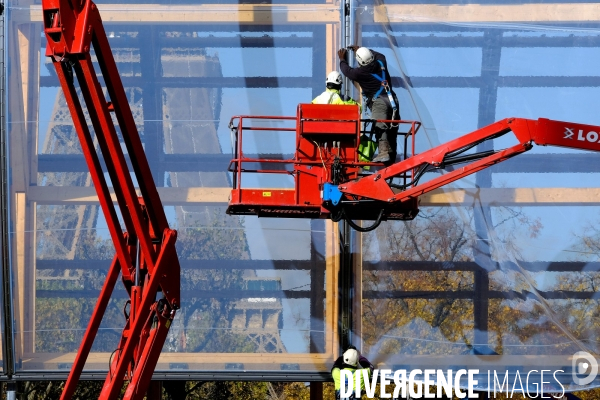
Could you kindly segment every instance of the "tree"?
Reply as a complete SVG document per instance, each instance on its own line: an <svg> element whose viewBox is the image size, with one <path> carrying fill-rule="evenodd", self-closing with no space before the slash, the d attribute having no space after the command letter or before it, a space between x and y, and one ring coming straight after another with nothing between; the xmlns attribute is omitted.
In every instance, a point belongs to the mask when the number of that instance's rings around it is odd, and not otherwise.
<svg viewBox="0 0 600 400"><path fill-rule="evenodd" d="M600 336L600 307L594 294L600 290L600 273L591 268L588 272L584 267L582 271L558 273L553 286L554 290L570 292L579 292L583 294L589 294L589 298L571 299L564 301L555 302L554 309L562 331L567 331L574 341L579 341L578 346L573 345L569 347L573 353L584 348L589 352L596 353L600 350L597 344ZM597 221L593 221L584 226L581 234L574 234L577 240L568 250L570 261L587 263L598 262L600 258L600 231L597 227Z"/></svg>
<svg viewBox="0 0 600 400"><path fill-rule="evenodd" d="M460 298L452 293L474 291L474 272L453 269L454 262L474 262L473 247L477 237L473 228L473 213L464 209L439 208L434 210L423 210L414 221L399 222L383 224L377 231L365 237L366 259L377 259L393 261L433 261L449 267L438 271L420 271L416 266L414 270L398 271L363 271L363 291L396 293L401 292L424 291L432 294L423 298L376 298L363 300L363 331L364 349L377 363L378 353L382 357L391 354L469 354L474 346L473 301L469 298ZM507 208L494 209L494 224L491 228L494 239L492 253L494 258L519 257L518 235L537 235L542 226L538 220L529 218L519 210ZM503 290L513 289L525 283L516 279L499 280L490 273L490 286ZM504 318L500 324L490 323L490 330L494 330L496 337L501 337L507 322ZM502 304L490 302L490 316L494 307L499 308ZM512 315L513 326L518 326L518 315ZM494 349L499 350L502 342L498 341Z"/></svg>
<svg viewBox="0 0 600 400"><path fill-rule="evenodd" d="M36 282L36 290L44 290L49 296L45 297L36 296L36 350L42 352L76 352L86 327L86 323L90 318L96 302L97 298L74 298L72 294L63 294L60 292L77 291L94 292L100 290L106 277L106 271L93 269L73 270L39 270ZM125 321L122 313L123 301L119 299L112 299L109 304L100 329L94 343L93 351L103 351L112 352L118 343ZM105 260L108 269L114 255L114 247L111 240L98 237L95 230L91 230L80 233L79 244L75 253L75 260ZM116 291L123 290L117 286Z"/></svg>
<svg viewBox="0 0 600 400"><path fill-rule="evenodd" d="M464 318L465 314L472 314L466 301L451 299L413 299L393 298L363 300L364 311L363 316L365 353L391 354L408 352L420 354L440 351L440 346L427 341L417 342L407 341L402 337L419 337L435 339L447 338L453 341L464 340L471 342L472 321ZM398 261L465 261L471 259L467 245L473 241L473 232L448 210L440 209L431 213L424 212L416 221L383 224L373 235L365 239L365 248L370 249L365 258L375 258L377 250L383 260ZM363 291L407 291L472 290L472 280L469 273L463 271L445 272L414 271L364 271L363 276ZM427 326L441 332L442 336L422 335ZM375 249L374 242L378 244Z"/></svg>
<svg viewBox="0 0 600 400"><path fill-rule="evenodd" d="M173 333L169 336L168 349L172 351L201 352L253 352L254 347L247 337L233 333L230 329L230 323L233 316L232 312L235 306L235 300L194 296L182 300L182 308L178 314L185 332L177 334L176 329L172 329ZM231 260L250 259L244 230L228 227L222 216L215 211L205 225L180 230L177 246L178 255L181 260ZM224 269L182 269L182 290L197 292L201 295L203 291L238 291L244 289L243 271Z"/></svg>

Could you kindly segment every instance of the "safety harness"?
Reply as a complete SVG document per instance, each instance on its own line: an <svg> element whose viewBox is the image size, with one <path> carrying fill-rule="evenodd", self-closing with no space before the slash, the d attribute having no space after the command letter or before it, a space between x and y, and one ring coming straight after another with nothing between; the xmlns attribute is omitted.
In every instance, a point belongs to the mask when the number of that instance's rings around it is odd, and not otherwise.
<svg viewBox="0 0 600 400"><path fill-rule="evenodd" d="M392 92L386 79L385 78L385 67L381 60L377 60L381 67L381 76L374 73L370 74L381 82L381 86L375 94L372 99L373 101L378 98L381 93L385 90L388 96L388 98L393 109L392 120L395 120L397 113L398 109L393 97Z"/></svg>

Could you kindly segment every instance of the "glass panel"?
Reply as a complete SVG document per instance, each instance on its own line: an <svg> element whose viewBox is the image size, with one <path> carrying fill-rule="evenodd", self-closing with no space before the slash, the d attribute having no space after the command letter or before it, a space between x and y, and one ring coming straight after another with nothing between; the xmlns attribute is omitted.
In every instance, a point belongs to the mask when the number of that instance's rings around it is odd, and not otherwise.
<svg viewBox="0 0 600 400"><path fill-rule="evenodd" d="M295 115L298 101L310 101L324 79L313 75L313 70L325 75L325 55L314 45L325 40L324 24L209 25L194 22L183 25L176 22L172 24L104 24L141 139L171 227L178 230L177 249L181 265L182 305L170 330L158 370L287 370L328 371L336 351L332 307L325 311L326 302L334 304L335 291L326 292L326 258L336 256L325 252L325 223L321 221L232 217L224 214L232 176L227 172L232 147L228 125L231 116L244 114ZM65 98L52 63L44 55L47 43L37 20L10 36L10 48L20 53L21 63L12 58L9 78L19 82L26 77L31 85L9 87L11 93L30 93L30 97L11 96L11 179L13 271L17 317L18 365L21 370L69 370L115 252L104 214L100 209ZM117 283L85 369L106 370L125 323L127 292ZM284 137L257 137L246 142L248 153L294 153L294 134ZM270 358L239 358L239 353L268 353ZM258 178L254 185L279 185L288 183ZM137 5L119 5L124 13L135 12ZM105 169L104 176L111 188L114 184ZM327 13L338 6L324 6ZM298 10L299 15L315 12Z"/></svg>
<svg viewBox="0 0 600 400"><path fill-rule="evenodd" d="M354 344L381 367L454 366L513 371L570 366L575 350L597 353L596 311L598 235L597 155L570 148L534 146L533 150L420 196L420 215L412 221L387 221L373 232L346 238L355 257L345 257L337 225L321 220L228 216L225 211L234 177L228 169L234 144L229 122L233 116L288 116L291 120L267 123L269 131L250 131L241 147L246 155L290 159L296 150L294 127L297 105L323 93L325 76L338 65L336 53L344 33L340 2L290 1L251 5L228 1L186 2L98 2L108 37L170 226L179 232L177 248L182 268L182 306L171 329L157 368L162 371L304 371L327 374L346 343ZM392 1L384 4L369 1L351 6L351 41L386 55L402 119L422 121L415 148L418 155L504 118L544 118L600 125L597 107L600 83L596 69L600 49L595 2L512 1L508 4ZM7 105L10 165L10 228L16 363L22 371L69 370L115 250L53 65L47 59L39 4L30 5L7 2ZM86 369L106 370L124 325L125 289L117 284ZM243 183L244 188L292 188L293 174L257 174ZM506 149L518 143L514 135L507 134L463 151L468 156ZM433 164L422 184L463 166ZM600 385L597 379L583 386Z"/></svg>
<svg viewBox="0 0 600 400"><path fill-rule="evenodd" d="M571 148L534 146L532 151L438 189L435 196L422 195L420 215L411 222L388 222L363 236L362 315L362 353L383 368L476 368L485 373L491 369L501 373L546 368L563 371L565 388L573 384L571 361L578 350L596 354L596 330L582 327L592 323L595 308L597 257L597 201L590 188L596 187L598 170L591 166L598 156ZM506 117L545 118L598 125L600 121L592 105L598 94L597 74L590 65L600 52L597 32L574 24L558 23L545 26L519 23L518 28L470 21L461 8L462 22L452 16L456 6L443 1L434 6L389 2L379 8L379 20L389 25L362 24L362 41L386 56L403 117L423 120L423 129L417 136L417 148L422 152ZM518 143L510 134L469 150L466 154L505 149ZM493 6L483 2L476 5L460 5L484 13ZM540 11L533 4L518 2L523 10ZM581 207L580 199L592 207ZM586 384L597 386L597 379ZM500 355L495 360L485 355Z"/></svg>

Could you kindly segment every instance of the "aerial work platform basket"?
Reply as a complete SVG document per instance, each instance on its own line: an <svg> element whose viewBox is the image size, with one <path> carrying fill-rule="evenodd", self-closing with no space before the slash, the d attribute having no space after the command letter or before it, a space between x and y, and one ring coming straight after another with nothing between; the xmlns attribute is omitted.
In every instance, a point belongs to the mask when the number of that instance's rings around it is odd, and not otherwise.
<svg viewBox="0 0 600 400"><path fill-rule="evenodd" d="M351 199L337 199L330 194L339 185L372 174L375 169L384 165L380 163L359 162L358 146L362 135L369 135L374 120L361 120L358 105L337 105L299 104L296 117L248 116L234 116L229 124L233 134L234 154L229 166L233 185L227 214L236 215L254 215L262 217L309 218L330 218L337 221L343 216L357 220L411 220L418 214L418 199L390 204L357 196ZM291 135L295 135L295 150L293 155L270 155L268 159L261 156L247 157L243 151L244 135L253 132L254 140L261 142L261 134L276 132L281 141L292 140ZM245 186L249 174L283 174L293 178L293 187L279 188L257 188ZM421 124L416 121L394 121L398 126L398 137L403 139L404 145L400 152L403 159L414 154L415 136ZM406 183L412 180L413 171L409 171L397 179Z"/></svg>
<svg viewBox="0 0 600 400"><path fill-rule="evenodd" d="M421 125L418 121L377 121L359 119L358 106L299 104L297 117L233 117L230 126L234 135L235 153L228 170L233 172L233 188L227 213L235 215L253 215L269 217L328 218L336 222L343 219L355 229L362 231L373 230L384 220L412 220L418 213L419 196L530 150L534 144L559 146L600 152L599 127L541 118L537 120L518 118L506 118L418 154L415 153L415 136ZM394 124L404 143L400 160L394 160L386 165L359 161L358 149L362 134L367 134L375 122ZM243 135L249 132L279 131L283 134L295 133L294 155L288 157L246 157L243 153ZM294 178L290 188L265 187L262 180L259 188L242 186L242 177L252 173L283 174ZM484 149L483 143L505 136L513 133L512 145L505 148ZM365 227L355 224L353 220L375 220L371 226ZM285 119L290 126L277 129L272 122ZM262 121L263 125L249 121ZM429 179L421 179L428 174Z"/></svg>

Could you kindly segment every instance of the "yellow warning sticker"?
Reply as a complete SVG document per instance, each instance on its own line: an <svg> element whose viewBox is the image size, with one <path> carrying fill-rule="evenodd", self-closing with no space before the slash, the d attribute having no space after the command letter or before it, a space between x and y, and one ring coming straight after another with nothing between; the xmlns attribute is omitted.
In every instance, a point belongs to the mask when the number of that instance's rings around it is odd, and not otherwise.
<svg viewBox="0 0 600 400"><path fill-rule="evenodd" d="M263 197L271 197L271 192L261 192L263 193Z"/></svg>

